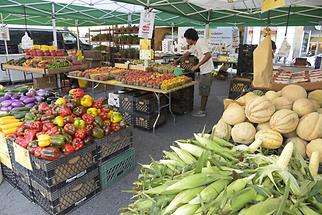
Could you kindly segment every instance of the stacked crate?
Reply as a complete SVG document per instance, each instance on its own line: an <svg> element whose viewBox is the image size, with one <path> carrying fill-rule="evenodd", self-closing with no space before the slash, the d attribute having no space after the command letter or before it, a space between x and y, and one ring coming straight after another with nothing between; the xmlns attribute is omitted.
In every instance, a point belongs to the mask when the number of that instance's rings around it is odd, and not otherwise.
<svg viewBox="0 0 322 215"><path fill-rule="evenodd" d="M151 93L140 96L134 97L133 104L134 113L133 116L133 125L137 127L149 130L153 129L153 125L158 116L158 105L157 100L154 94ZM165 123L166 123L168 109L166 108L161 108L167 103L167 99L165 96L161 96L160 99L161 114L156 125L157 126L159 126Z"/></svg>
<svg viewBox="0 0 322 215"><path fill-rule="evenodd" d="M132 127L126 127L101 139L96 139L94 143L88 145L84 148L66 156L61 156L58 160L50 161L37 158L30 154L30 158L32 170L27 169L15 161L14 148L14 142L7 140L7 143L12 169L5 166L1 165L4 177L12 186L18 188L21 193L31 201L39 205L43 210L52 215L58 215L65 214L76 208L98 193L101 189L106 187L123 176L135 166L135 152L132 146L133 141L132 132Z"/></svg>
<svg viewBox="0 0 322 215"><path fill-rule="evenodd" d="M135 151L133 147L133 136L132 127L127 127L117 132L110 134L110 135L96 141L97 147L97 156L99 168L100 180L101 188L105 189L114 182L125 175L127 173L134 168L135 164Z"/></svg>

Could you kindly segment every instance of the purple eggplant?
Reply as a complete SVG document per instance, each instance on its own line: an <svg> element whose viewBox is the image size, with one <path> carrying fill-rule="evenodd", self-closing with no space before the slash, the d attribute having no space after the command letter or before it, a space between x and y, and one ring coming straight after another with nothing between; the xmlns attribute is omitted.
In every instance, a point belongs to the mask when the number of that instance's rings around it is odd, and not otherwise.
<svg viewBox="0 0 322 215"><path fill-rule="evenodd" d="M12 101L10 100L6 100L1 102L1 106L7 107L11 105Z"/></svg>
<svg viewBox="0 0 322 215"><path fill-rule="evenodd" d="M21 96L20 99L22 101L31 97L26 96Z"/></svg>
<svg viewBox="0 0 322 215"><path fill-rule="evenodd" d="M36 105L33 103L29 103L25 105L25 107L29 107L31 108Z"/></svg>
<svg viewBox="0 0 322 215"><path fill-rule="evenodd" d="M25 106L23 102L19 101L15 101L17 102L13 102L11 106L14 107L24 107Z"/></svg>
<svg viewBox="0 0 322 215"><path fill-rule="evenodd" d="M4 96L0 98L0 103L3 101L10 99L10 96Z"/></svg>
<svg viewBox="0 0 322 215"><path fill-rule="evenodd" d="M1 111L8 111L8 107L4 107L4 106L0 108Z"/></svg>
<svg viewBox="0 0 322 215"><path fill-rule="evenodd" d="M31 97L35 96L36 94L36 90L32 89L30 89L26 94L26 96Z"/></svg>
<svg viewBox="0 0 322 215"><path fill-rule="evenodd" d="M8 106L7 109L9 111L10 111L15 107L9 106Z"/></svg>
<svg viewBox="0 0 322 215"><path fill-rule="evenodd" d="M35 98L38 102L42 101L42 97L40 96L35 96Z"/></svg>
<svg viewBox="0 0 322 215"><path fill-rule="evenodd" d="M40 96L45 96L47 93L47 91L43 89L39 89L37 92L37 95Z"/></svg>
<svg viewBox="0 0 322 215"><path fill-rule="evenodd" d="M16 95L12 95L11 98L12 99L20 99L20 95L14 94Z"/></svg>
<svg viewBox="0 0 322 215"><path fill-rule="evenodd" d="M24 103L27 104L31 103L36 101L36 98L32 97L30 97L28 98L23 100Z"/></svg>
<svg viewBox="0 0 322 215"><path fill-rule="evenodd" d="M5 96L9 96L9 97L13 95L13 93L11 92L7 92L3 95Z"/></svg>

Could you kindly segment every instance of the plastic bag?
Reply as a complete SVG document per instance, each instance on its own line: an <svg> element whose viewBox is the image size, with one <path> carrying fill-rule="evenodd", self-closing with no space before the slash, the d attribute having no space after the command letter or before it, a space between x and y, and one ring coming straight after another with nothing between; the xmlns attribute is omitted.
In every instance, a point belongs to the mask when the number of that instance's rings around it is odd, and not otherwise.
<svg viewBox="0 0 322 215"><path fill-rule="evenodd" d="M285 57L289 57L288 56L291 49L291 46L287 41L285 37L280 48L277 54L277 56Z"/></svg>

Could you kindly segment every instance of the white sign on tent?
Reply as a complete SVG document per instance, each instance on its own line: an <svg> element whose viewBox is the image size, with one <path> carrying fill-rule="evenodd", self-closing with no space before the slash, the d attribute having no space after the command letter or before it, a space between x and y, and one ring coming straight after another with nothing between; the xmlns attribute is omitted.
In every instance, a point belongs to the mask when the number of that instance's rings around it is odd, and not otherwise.
<svg viewBox="0 0 322 215"><path fill-rule="evenodd" d="M143 11L142 11L140 16L140 20L139 31L138 37L143 38L152 38L153 31L154 27L155 14L153 12Z"/></svg>
<svg viewBox="0 0 322 215"><path fill-rule="evenodd" d="M9 28L6 26L4 26L0 25L0 40L8 40L6 41L10 40Z"/></svg>

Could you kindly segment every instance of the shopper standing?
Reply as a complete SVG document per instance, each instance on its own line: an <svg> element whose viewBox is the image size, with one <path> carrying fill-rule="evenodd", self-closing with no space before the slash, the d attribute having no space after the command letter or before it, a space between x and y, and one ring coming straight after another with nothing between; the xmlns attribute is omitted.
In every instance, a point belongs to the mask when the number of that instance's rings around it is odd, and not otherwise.
<svg viewBox="0 0 322 215"><path fill-rule="evenodd" d="M199 94L201 97L201 103L200 110L192 114L193 116L198 117L206 117L206 107L212 83L213 78L211 73L214 69L211 52L208 44L205 39L199 39L198 32L194 29L190 28L184 33L184 37L185 37L190 49L181 56L185 58L192 54L199 59L199 63L192 67L192 72L196 72L200 68L199 85ZM178 61L181 59L177 60Z"/></svg>

